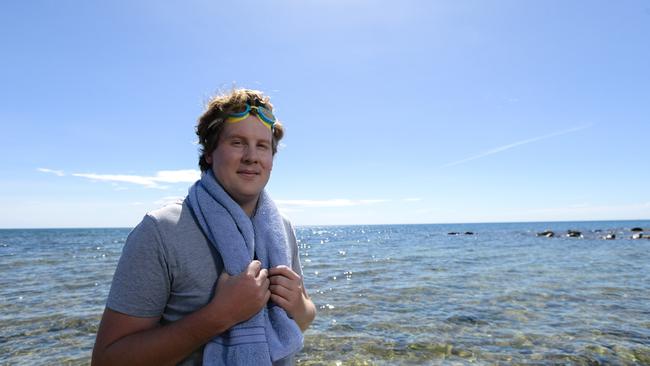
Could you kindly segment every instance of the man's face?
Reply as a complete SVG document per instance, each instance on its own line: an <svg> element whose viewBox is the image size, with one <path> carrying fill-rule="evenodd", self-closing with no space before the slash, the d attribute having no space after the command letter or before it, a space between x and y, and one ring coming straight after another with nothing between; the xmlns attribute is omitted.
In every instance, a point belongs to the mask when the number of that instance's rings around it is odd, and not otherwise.
<svg viewBox="0 0 650 366"><path fill-rule="evenodd" d="M272 133L256 116L250 115L245 119L235 123L226 123L218 141L217 148L210 154L206 156L206 161L210 164L216 178L230 196L243 208L253 210L260 194L269 180L273 164L272 143Z"/></svg>

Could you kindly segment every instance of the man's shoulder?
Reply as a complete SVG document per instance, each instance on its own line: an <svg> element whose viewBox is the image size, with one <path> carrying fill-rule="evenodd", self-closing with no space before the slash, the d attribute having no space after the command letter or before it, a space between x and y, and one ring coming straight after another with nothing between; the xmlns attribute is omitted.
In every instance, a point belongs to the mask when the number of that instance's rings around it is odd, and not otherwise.
<svg viewBox="0 0 650 366"><path fill-rule="evenodd" d="M280 215L282 219L284 225L290 227L292 226L290 218L286 216L287 215L281 213Z"/></svg>
<svg viewBox="0 0 650 366"><path fill-rule="evenodd" d="M161 236L169 232L171 228L178 226L182 216L182 201L169 204L162 207L146 213L138 225L132 229L127 240L127 246L141 245L144 243L161 242Z"/></svg>
<svg viewBox="0 0 650 366"><path fill-rule="evenodd" d="M148 213L145 215L154 222L159 234L171 241L185 242L192 240L204 241L204 235L197 222L191 208L186 200L180 199L172 203Z"/></svg>
<svg viewBox="0 0 650 366"><path fill-rule="evenodd" d="M294 231L294 228L292 223L291 222L290 218L283 213L280 213L284 227L287 232L292 231Z"/></svg>
<svg viewBox="0 0 650 366"><path fill-rule="evenodd" d="M292 247L296 245L296 241L295 229L289 218L284 214L281 214L282 219L284 228L286 235L287 238L292 245Z"/></svg>
<svg viewBox="0 0 650 366"><path fill-rule="evenodd" d="M157 209L150 211L145 216L152 220L158 225L173 226L178 224L183 216L184 205L184 200L180 199L172 203L167 204L164 206Z"/></svg>

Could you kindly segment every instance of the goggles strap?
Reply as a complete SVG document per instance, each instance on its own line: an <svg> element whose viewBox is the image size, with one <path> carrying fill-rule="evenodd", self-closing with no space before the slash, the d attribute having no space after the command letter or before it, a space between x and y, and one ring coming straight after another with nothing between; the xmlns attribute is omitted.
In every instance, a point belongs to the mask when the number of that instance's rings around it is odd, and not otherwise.
<svg viewBox="0 0 650 366"><path fill-rule="evenodd" d="M241 121L248 117L251 113L251 109L255 109L255 115L259 121L263 123L267 128L273 132L273 126L276 119L272 116L271 121L267 121L269 118L265 114L266 108L256 106L252 107L248 104L246 104L246 108L243 112L231 114L226 120L227 123L236 123Z"/></svg>
<svg viewBox="0 0 650 366"><path fill-rule="evenodd" d="M243 116L239 117L229 117L226 119L226 123L236 123L241 121L247 118L250 114L250 113L251 112L247 113ZM268 123L258 116L255 116L260 122L270 130L273 131L272 124Z"/></svg>

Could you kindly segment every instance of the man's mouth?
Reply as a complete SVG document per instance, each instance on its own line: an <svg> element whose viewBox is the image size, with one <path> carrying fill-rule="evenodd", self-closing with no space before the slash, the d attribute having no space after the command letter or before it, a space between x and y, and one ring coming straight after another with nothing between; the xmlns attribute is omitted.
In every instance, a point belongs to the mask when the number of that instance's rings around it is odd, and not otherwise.
<svg viewBox="0 0 650 366"><path fill-rule="evenodd" d="M237 171L237 175L238 174L245 177L253 177L259 175L259 173L255 171L251 170L241 170Z"/></svg>

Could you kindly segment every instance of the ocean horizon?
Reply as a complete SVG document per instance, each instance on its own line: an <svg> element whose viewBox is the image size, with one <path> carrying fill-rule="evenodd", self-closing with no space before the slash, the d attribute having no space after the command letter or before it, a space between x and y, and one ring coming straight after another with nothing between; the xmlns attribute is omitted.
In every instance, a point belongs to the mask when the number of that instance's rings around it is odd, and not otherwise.
<svg viewBox="0 0 650 366"><path fill-rule="evenodd" d="M633 239L634 234L650 234L650 220L623 220L619 221L561 221L490 223L297 226L297 231L306 286L318 309L318 316L305 335L305 347L298 357L300 365L435 365L439 364L564 365L650 365L650 239ZM89 365L94 339L114 271L130 228L56 228L0 229L0 365L62 364ZM554 230L555 237L537 236L545 230ZM581 232L579 237L566 237L569 230Z"/></svg>
<svg viewBox="0 0 650 366"><path fill-rule="evenodd" d="M472 225L495 224L554 224L559 223L568 224L595 223L643 223L650 222L650 218L646 219L627 219L605 220L544 220L540 221L536 220L524 221L488 221L466 222L439 222L433 223L429 222L417 223L400 223L356 224L294 224L295 227L329 227L352 226L394 226L398 225L402 226L415 225ZM71 226L65 226L57 227L53 226L51 227L0 227L0 230L42 230L55 229L59 230L76 229L126 229L131 230L135 226L81 226L77 227Z"/></svg>

